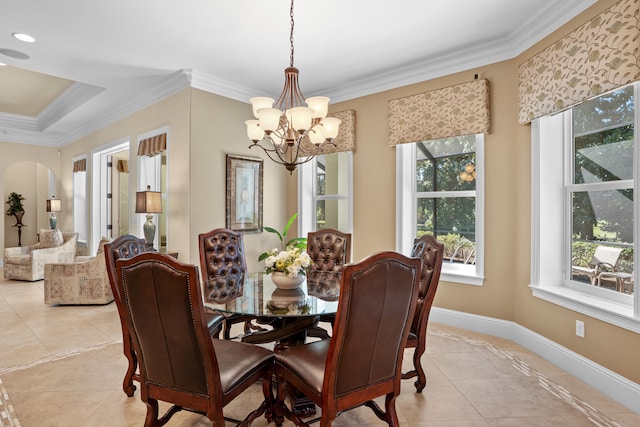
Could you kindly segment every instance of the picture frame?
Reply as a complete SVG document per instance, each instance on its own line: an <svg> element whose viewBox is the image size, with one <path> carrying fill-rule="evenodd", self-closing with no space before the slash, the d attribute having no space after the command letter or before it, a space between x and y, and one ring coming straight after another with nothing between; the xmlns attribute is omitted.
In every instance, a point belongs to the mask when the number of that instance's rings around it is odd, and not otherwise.
<svg viewBox="0 0 640 427"><path fill-rule="evenodd" d="M263 218L263 159L259 158L248 157L226 154L226 228L236 231L247 233L257 233L262 232Z"/></svg>

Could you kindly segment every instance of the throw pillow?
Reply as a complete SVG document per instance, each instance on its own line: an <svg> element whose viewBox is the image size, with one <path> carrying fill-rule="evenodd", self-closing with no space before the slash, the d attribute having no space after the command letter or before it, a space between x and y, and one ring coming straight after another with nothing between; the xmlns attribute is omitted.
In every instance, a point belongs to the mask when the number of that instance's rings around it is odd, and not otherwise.
<svg viewBox="0 0 640 427"><path fill-rule="evenodd" d="M98 247L97 254L103 253L104 251L104 245L113 241L111 238L103 236L100 242Z"/></svg>
<svg viewBox="0 0 640 427"><path fill-rule="evenodd" d="M40 237L40 248L48 248L61 246L63 242L63 237L62 232L58 229L49 230L45 229L41 229L39 237Z"/></svg>

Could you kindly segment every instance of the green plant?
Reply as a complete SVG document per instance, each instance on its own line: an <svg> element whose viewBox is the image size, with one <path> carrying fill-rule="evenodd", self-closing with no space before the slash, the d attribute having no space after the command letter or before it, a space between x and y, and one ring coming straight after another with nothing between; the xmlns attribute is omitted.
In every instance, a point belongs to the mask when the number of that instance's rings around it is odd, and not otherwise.
<svg viewBox="0 0 640 427"><path fill-rule="evenodd" d="M286 242L286 236L289 230L293 223L298 217L298 213L294 213L289 219L287 223L284 228L282 233L275 229L270 227L264 227L264 230L268 232L273 233L277 235L282 244L282 250L286 250L287 248L292 247L302 250L306 249L307 243L307 239L303 237L296 237ZM257 261L262 261L268 257L274 251L272 250L263 252L259 257Z"/></svg>
<svg viewBox="0 0 640 427"><path fill-rule="evenodd" d="M6 212L7 216L12 216L19 212L24 212L24 207L21 201L26 199L22 195L15 192L11 192L6 202L9 206Z"/></svg>

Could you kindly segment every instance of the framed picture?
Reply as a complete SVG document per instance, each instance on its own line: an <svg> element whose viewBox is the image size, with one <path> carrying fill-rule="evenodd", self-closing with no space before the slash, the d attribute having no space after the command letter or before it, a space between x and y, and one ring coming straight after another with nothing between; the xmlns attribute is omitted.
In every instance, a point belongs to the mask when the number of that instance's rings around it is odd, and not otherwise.
<svg viewBox="0 0 640 427"><path fill-rule="evenodd" d="M245 232L261 232L263 217L263 159L257 158L237 156L226 154L226 228L236 231Z"/></svg>

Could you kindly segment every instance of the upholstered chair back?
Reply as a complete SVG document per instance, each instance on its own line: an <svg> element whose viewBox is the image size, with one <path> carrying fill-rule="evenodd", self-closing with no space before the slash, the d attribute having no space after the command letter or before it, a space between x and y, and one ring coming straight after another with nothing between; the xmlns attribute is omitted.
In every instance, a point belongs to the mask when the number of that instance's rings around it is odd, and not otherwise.
<svg viewBox="0 0 640 427"><path fill-rule="evenodd" d="M205 301L225 302L238 296L242 291L244 275L247 271L242 233L224 228L218 228L198 235L200 262Z"/></svg>
<svg viewBox="0 0 640 427"><path fill-rule="evenodd" d="M331 228L328 228L308 233L307 242L307 251L312 261L309 270L332 271L337 271L343 266L351 261L351 234L342 232Z"/></svg>
<svg viewBox="0 0 640 427"><path fill-rule="evenodd" d="M128 259L149 250L149 248L146 244L145 240L129 234L126 234L118 237L111 242L104 245L104 254L106 262L107 271L114 296L118 307L121 305L117 286L115 283L116 279L115 272L115 264L117 259Z"/></svg>
<svg viewBox="0 0 640 427"><path fill-rule="evenodd" d="M202 310L200 298L192 299L190 295L199 295L197 266L177 267L165 259L158 260L151 258L144 260L140 257L132 264L117 263L118 285L124 304L127 324L133 337L141 372L146 381L160 386L197 394L208 394L207 380L220 379L211 360L202 356L209 353L215 358L207 328L199 314ZM220 388L219 383L210 389ZM197 309L198 316L193 315Z"/></svg>
<svg viewBox="0 0 640 427"><path fill-rule="evenodd" d="M416 239L410 256L421 258L423 263L417 299L417 303L415 315L411 327L411 334L418 334L423 326L426 328L426 324L439 282L443 259L444 251L444 244L438 242L434 235L424 235Z"/></svg>
<svg viewBox="0 0 640 427"><path fill-rule="evenodd" d="M403 379L418 377L414 384L418 393L422 392L426 385L426 374L421 363L421 358L426 348L427 328L427 323L438 285L442 266L444 251L444 245L438 242L434 235L424 235L415 240L411 255L422 259L422 270L417 298L415 314L412 321L409 335L407 341L407 348L414 348L413 361L413 369L402 374Z"/></svg>
<svg viewBox="0 0 640 427"><path fill-rule="evenodd" d="M411 320L414 314L421 264L420 260L408 258L395 252L381 252L355 264L351 264L344 268L342 276L339 307L336 317L331 345L335 351L329 350L329 357L325 371L325 380L323 386L323 393L329 393L339 397L387 382L388 392L399 386L401 374L401 362Z"/></svg>
<svg viewBox="0 0 640 427"><path fill-rule="evenodd" d="M121 259L129 259L149 250L145 240L132 235L127 234L118 237L111 242L104 245L104 253L106 264L107 274L119 315L123 334L123 352L128 362L128 367L123 382L123 390L127 396L133 396L136 387L133 383L134 379L139 382L140 378L137 372L137 358L131 342L131 339L125 319L126 313L117 283L116 266L116 260Z"/></svg>
<svg viewBox="0 0 640 427"><path fill-rule="evenodd" d="M330 426L338 413L363 405L367 406L390 426L400 426L394 402L401 391L401 370L404 350L415 309L421 265L421 259L407 257L396 252L387 251L375 254L357 263L345 265L342 270L339 301L332 337L282 349L276 352L275 373L277 380L276 425L281 414L299 426L308 425L284 404L287 389L292 386L321 408L320 426ZM385 411L373 400L384 395Z"/></svg>
<svg viewBox="0 0 640 427"><path fill-rule="evenodd" d="M172 415L184 408L205 415L213 423L209 425L224 426L225 422L222 409L229 402L261 378L265 399L256 410L250 412L244 422L238 425L250 425L253 420L272 406L271 380L272 376L273 353L267 349L243 343L211 338L205 315L197 265L183 264L172 257L155 252L147 252L130 259L121 259L116 262L117 285L125 307L125 319L139 363L140 375L141 398L147 408L146 425L164 425ZM173 404L162 417L158 416L158 400Z"/></svg>

